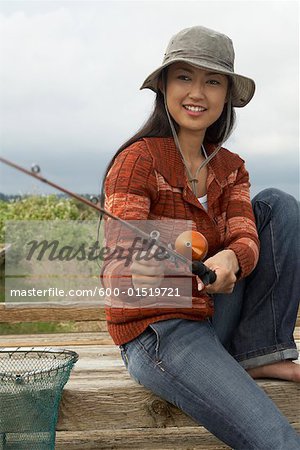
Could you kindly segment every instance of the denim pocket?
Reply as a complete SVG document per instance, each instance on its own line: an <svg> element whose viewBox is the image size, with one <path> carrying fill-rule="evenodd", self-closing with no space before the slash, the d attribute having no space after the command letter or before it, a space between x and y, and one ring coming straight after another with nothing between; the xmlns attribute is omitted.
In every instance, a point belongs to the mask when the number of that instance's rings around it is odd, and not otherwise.
<svg viewBox="0 0 300 450"><path fill-rule="evenodd" d="M124 345L120 345L119 348L121 353L121 357L123 361L126 368L127 370L128 368L128 358L126 352L125 347Z"/></svg>
<svg viewBox="0 0 300 450"><path fill-rule="evenodd" d="M160 338L159 333L157 329L154 324L150 324L147 328L139 337L139 341L143 348L148 354L152 360L159 361L159 350Z"/></svg>

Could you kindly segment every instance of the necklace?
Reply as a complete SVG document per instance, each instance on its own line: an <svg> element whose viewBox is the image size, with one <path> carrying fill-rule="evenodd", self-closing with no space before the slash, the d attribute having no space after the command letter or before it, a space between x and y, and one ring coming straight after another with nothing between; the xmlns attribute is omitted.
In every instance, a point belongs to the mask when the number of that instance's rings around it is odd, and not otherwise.
<svg viewBox="0 0 300 450"><path fill-rule="evenodd" d="M198 177L199 173L203 167L207 165L207 159L208 157L204 146L202 143L201 147L203 155L204 155L205 159L199 166L196 171L195 175L193 176L190 170L184 157L183 158L188 176L188 179L191 184L192 189L193 193L197 196L197 189Z"/></svg>

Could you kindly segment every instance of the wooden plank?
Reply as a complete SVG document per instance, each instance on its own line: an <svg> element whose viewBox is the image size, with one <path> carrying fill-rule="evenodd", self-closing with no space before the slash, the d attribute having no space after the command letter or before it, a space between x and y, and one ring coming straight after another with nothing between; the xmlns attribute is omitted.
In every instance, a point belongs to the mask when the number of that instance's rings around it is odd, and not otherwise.
<svg viewBox="0 0 300 450"><path fill-rule="evenodd" d="M57 426L57 430L80 431L94 429L117 428L188 426L194 425L193 421L179 410L140 385L130 378L122 365L118 365L117 370L121 376L116 376L116 370L108 371L108 376L104 378L93 372L88 374L81 373L81 376L72 375L64 391L60 407L59 421ZM298 422L300 415L300 384L274 380L257 380L258 385L264 389L291 422Z"/></svg>
<svg viewBox="0 0 300 450"><path fill-rule="evenodd" d="M103 307L95 305L94 303L90 304L83 301L78 304L74 303L69 305L47 304L47 306L37 305L33 303L17 303L9 307L4 304L0 304L0 322L8 323L31 322L37 322L78 321L76 320L85 321L105 321L105 313Z"/></svg>
<svg viewBox="0 0 300 450"><path fill-rule="evenodd" d="M79 346L108 345L112 345L113 341L109 334L105 331L100 332L73 333L63 333L43 334L21 335L0 335L0 347L15 347L24 346L28 347L39 346L67 347L74 346ZM300 340L300 329L296 328L295 335L296 339Z"/></svg>
<svg viewBox="0 0 300 450"><path fill-rule="evenodd" d="M75 351L79 354L79 358L72 372L72 379L74 378L79 379L80 377L89 378L111 378L111 372L114 372L114 379L117 377L125 377L130 375L123 371L123 362L120 356L120 351L118 347L114 345L105 345L103 346L80 346L78 347L74 346L68 349ZM300 349L300 342L298 342L299 346Z"/></svg>
<svg viewBox="0 0 300 450"><path fill-rule="evenodd" d="M215 437L201 426L195 426L193 427L181 427L183 428L172 427L164 429L154 428L156 429L147 429L139 428L131 430L113 429L115 430L93 430L88 433L84 432L56 432L56 443L55 450L79 450L120 449L143 450L165 450L169 449L192 450L225 450L230 448ZM300 432L300 423L292 424L296 430Z"/></svg>
<svg viewBox="0 0 300 450"><path fill-rule="evenodd" d="M102 430L93 430L88 433L84 432L57 432L55 450L91 450L120 449L143 450L165 450L169 449L192 450L224 450L230 448L224 444L201 426L194 426L178 428L174 426L167 428L146 428Z"/></svg>
<svg viewBox="0 0 300 450"><path fill-rule="evenodd" d="M122 362L119 349L111 343L108 345L81 346L81 345L66 346L79 353L79 360L72 371L70 379L64 390L60 410L58 430L81 431L94 429L146 427L190 426L195 423L176 408L160 399L131 379ZM257 382L292 421L296 422L300 415L300 385L281 381L261 380ZM53 344L47 340L42 345Z"/></svg>
<svg viewBox="0 0 300 450"><path fill-rule="evenodd" d="M60 333L50 334L28 335L0 335L0 347L30 347L39 346L43 347L47 346L64 348L67 347L87 345L111 345L113 342L110 336L107 332L93 332L89 333Z"/></svg>
<svg viewBox="0 0 300 450"><path fill-rule="evenodd" d="M56 443L55 450L79 450L120 449L143 450L165 450L169 449L192 450L225 450L230 448L215 437L201 426L181 427L183 428L172 427L164 429L154 428L156 429L147 429L139 428L131 430L113 429L115 430L93 430L88 433L84 432L56 432ZM300 425L298 421L292 425L299 433Z"/></svg>
<svg viewBox="0 0 300 450"><path fill-rule="evenodd" d="M118 348L112 344L100 346L96 345L89 347L78 344L70 347L80 353L80 358L63 393L58 421L57 430L68 433L61 435L60 450L71 449L77 450L105 448L129 448L124 445L124 441L131 443L130 448L136 450L149 449L162 449L162 445L165 441L162 435L156 442L157 430L195 427L195 422L178 409L153 394L130 378L121 360ZM300 384L272 380L259 380L258 385L262 387L275 402L292 423L297 423L300 415ZM145 443L148 447L144 447L139 433L132 435L130 429L135 433L137 428L149 430L149 434L143 432ZM182 445L190 444L187 448L192 449L194 444L198 449L198 442L186 437ZM181 440L169 441L169 434L166 432L166 439L173 444L165 448L186 448L176 446ZM95 429L101 430L101 436L95 437L95 443L90 441Z"/></svg>
<svg viewBox="0 0 300 450"><path fill-rule="evenodd" d="M72 372L72 378L80 379L82 377L87 380L95 378L99 379L110 378L129 378L128 373L123 371L123 362L120 357L120 351L118 347L112 343L107 333L91 333L86 335L78 334L72 334L71 337L76 338L73 343L69 344L70 338L69 334L63 335L65 339L60 338L60 335L6 336L0 338L0 347L22 347L26 346L31 347L61 347L75 351L79 354L79 358ZM86 344L95 341L95 335L99 337L95 345L90 345ZM59 345L54 345L58 337ZM300 341L297 341L298 347L300 350ZM67 345L62 345L64 343Z"/></svg>

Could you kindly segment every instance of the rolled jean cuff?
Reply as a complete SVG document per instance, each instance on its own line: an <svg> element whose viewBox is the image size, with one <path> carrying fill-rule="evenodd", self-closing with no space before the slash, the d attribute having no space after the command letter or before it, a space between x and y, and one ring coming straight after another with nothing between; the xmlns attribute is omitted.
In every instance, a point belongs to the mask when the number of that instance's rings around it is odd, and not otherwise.
<svg viewBox="0 0 300 450"><path fill-rule="evenodd" d="M299 352L298 352L297 348L291 347L290 348L274 349L268 352L267 349L264 349L264 352L252 352L257 354L254 356L250 356L250 354L242 355L238 355L234 357L245 370L250 369L261 366L275 363L279 361L288 360L297 360L299 356Z"/></svg>

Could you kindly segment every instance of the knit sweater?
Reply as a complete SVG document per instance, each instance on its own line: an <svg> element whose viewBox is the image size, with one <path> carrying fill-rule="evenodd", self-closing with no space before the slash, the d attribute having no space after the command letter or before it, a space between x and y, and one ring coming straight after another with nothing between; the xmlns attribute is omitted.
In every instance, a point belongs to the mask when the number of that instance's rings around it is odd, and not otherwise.
<svg viewBox="0 0 300 450"><path fill-rule="evenodd" d="M128 221L163 220L174 220L191 221L193 229L200 231L207 238L209 249L207 258L224 249L230 249L235 252L240 266L239 277L247 277L257 264L259 253L259 242L249 192L249 177L243 159L223 147L208 164L207 187L208 210L205 210L189 186L183 162L172 137L169 138L145 138L132 144L118 155L105 181L106 209L119 217ZM191 303L183 308L171 304L167 307L141 307L130 298L131 304L120 297L108 302L106 306L106 314L108 330L116 344L120 345L133 339L143 332L150 323L173 318L181 318L191 320L202 320L213 315L213 298L204 291L198 291L195 277L192 277ZM124 268L124 261L117 260L104 263L102 274L104 286L113 288L117 285L123 292L131 286L130 267ZM205 148L209 156L213 151L215 146L209 145Z"/></svg>

